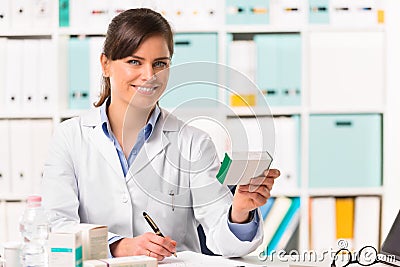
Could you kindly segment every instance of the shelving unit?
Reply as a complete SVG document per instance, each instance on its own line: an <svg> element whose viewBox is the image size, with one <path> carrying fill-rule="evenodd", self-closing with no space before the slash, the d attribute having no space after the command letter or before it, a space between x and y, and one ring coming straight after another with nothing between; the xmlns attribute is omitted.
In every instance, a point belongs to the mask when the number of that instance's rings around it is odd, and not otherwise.
<svg viewBox="0 0 400 267"><path fill-rule="evenodd" d="M327 196L344 197L367 196L381 196L381 241L386 235L399 208L399 200L397 192L400 187L400 166L396 161L400 156L400 143L399 139L400 131L398 124L400 116L400 105L398 105L400 80L397 72L400 68L400 32L395 25L399 25L398 13L400 6L397 0L377 0L385 7L386 20L383 25L349 27L345 26L319 25L311 25L306 22L302 25L232 25L227 24L202 26L175 25L176 34L196 33L200 34L211 33L217 35L217 45L218 63L226 65L229 61L228 54L229 34L248 37L257 34L265 35L272 34L299 34L301 41L301 84L300 105L294 106L270 106L271 114L263 107L257 106L253 108L254 113L260 116L285 116L289 117L298 116L300 121L300 168L297 175L300 179L298 188L280 192L274 196L282 195L301 198L301 214L299 236L299 251L310 249L309 204L310 198ZM317 33L382 33L384 37L385 60L384 66L383 104L372 107L359 107L355 106L339 107L332 106L314 107L310 106L310 34ZM323 114L382 114L382 141L383 155L382 186L377 187L333 188L309 188L310 130L310 116ZM81 114L85 110L71 110L67 108L67 79L65 75L66 67L66 56L62 51L66 52L66 45L65 40L73 36L104 36L106 27L97 30L73 27L69 28L58 27L58 6L55 2L52 22L54 22L48 30L0 30L0 37L22 39L26 38L41 39L50 39L55 48L58 52L55 64L58 70L54 78L57 84L54 94L56 101L54 111L35 111L11 112L0 107L0 120L32 119L51 120L54 127L63 120ZM0 202L22 200L27 196L0 191ZM253 114L247 110L240 107L232 107L232 111L243 116ZM219 101L226 102L227 98L226 92L220 88L218 96ZM340 171L340 167L333 164L332 171ZM212 113L214 109L204 108L204 113ZM192 113L197 113L195 108Z"/></svg>

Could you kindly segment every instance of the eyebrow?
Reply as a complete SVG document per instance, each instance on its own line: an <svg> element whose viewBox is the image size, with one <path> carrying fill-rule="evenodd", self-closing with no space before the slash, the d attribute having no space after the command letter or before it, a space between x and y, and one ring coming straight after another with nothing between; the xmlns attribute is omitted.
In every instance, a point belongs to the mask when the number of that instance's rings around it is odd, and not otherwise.
<svg viewBox="0 0 400 267"><path fill-rule="evenodd" d="M169 57L160 57L158 58L153 59L155 60L171 60L171 58ZM146 59L135 55L133 55L130 57L136 58L141 60L145 60Z"/></svg>

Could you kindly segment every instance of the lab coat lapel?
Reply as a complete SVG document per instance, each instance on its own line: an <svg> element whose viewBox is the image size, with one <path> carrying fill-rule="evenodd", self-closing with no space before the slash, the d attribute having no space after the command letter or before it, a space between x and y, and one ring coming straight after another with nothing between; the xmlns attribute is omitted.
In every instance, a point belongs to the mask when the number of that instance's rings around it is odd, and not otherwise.
<svg viewBox="0 0 400 267"><path fill-rule="evenodd" d="M154 131L149 139L144 145L140 151L137 157L133 163L129 171L132 177L147 165L160 153L164 150L164 149L170 142L168 138L165 134L165 132L170 131L179 131L179 126L175 117L164 110L161 110L161 114L159 120L156 125Z"/></svg>
<svg viewBox="0 0 400 267"><path fill-rule="evenodd" d="M102 155L105 160L114 170L119 177L124 177L123 171L121 165L116 149L112 141L106 137L100 124L94 128L93 129L91 134L90 135L91 141L92 141L94 145Z"/></svg>
<svg viewBox="0 0 400 267"><path fill-rule="evenodd" d="M119 177L124 177L123 172L116 149L112 141L105 135L101 125L101 122L99 109L93 109L86 114L82 116L82 126L88 129L89 133L88 132L88 137L94 146L101 154L105 160L113 169ZM103 164L102 162L98 164Z"/></svg>

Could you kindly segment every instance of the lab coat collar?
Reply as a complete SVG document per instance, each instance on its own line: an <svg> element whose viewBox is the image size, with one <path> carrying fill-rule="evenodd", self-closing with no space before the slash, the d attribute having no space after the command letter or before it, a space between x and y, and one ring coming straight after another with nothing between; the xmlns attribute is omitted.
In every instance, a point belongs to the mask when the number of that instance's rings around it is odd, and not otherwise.
<svg viewBox="0 0 400 267"><path fill-rule="evenodd" d="M181 122L173 115L162 109L159 120L156 125L152 136L145 143L129 170L128 175L133 176L151 162L154 157L163 151L164 148L170 143L165 133L169 131L179 131ZM98 108L92 110L81 116L81 121L82 127L91 127L92 129L89 134L89 139L93 142L95 146L118 175L119 177L124 177L121 165L113 143L105 135L101 126L101 121L100 112Z"/></svg>

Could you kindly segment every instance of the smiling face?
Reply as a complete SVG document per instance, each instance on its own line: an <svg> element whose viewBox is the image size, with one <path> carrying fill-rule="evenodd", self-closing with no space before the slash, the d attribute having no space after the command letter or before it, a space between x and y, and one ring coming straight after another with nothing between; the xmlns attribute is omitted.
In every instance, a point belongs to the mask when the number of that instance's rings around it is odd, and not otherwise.
<svg viewBox="0 0 400 267"><path fill-rule="evenodd" d="M152 109L166 88L169 74L170 58L170 54L167 43L164 37L160 35L154 35L147 38L141 43L136 51L131 56L116 60L109 60L103 53L101 60L104 76L109 77L111 88L111 99L114 104L126 106L129 105L134 108L147 109Z"/></svg>

